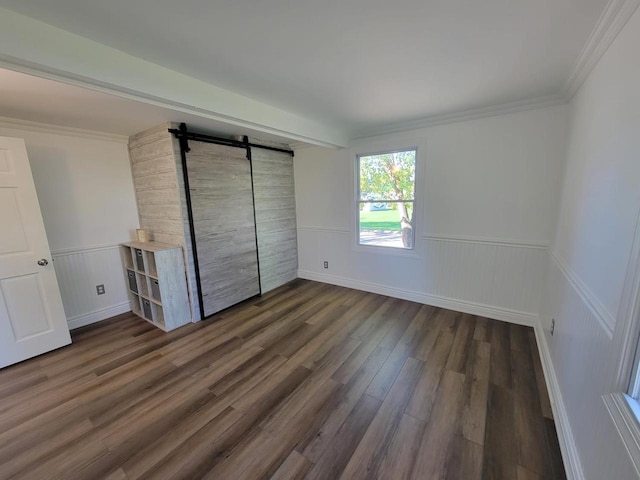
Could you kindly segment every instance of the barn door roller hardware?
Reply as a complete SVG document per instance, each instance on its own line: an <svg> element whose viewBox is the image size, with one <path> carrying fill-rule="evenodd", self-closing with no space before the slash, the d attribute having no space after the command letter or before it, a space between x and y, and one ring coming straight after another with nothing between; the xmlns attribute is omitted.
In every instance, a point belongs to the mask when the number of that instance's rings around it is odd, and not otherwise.
<svg viewBox="0 0 640 480"><path fill-rule="evenodd" d="M245 137L245 141L242 141L203 134L188 131L187 127L185 123L181 123L179 129L169 129L169 132L176 136L180 140L182 148L187 152L189 151L188 140L191 140L217 144L233 147L249 149L250 148L259 148L288 154L294 157L294 153L292 150L252 143L248 142L247 137Z"/></svg>

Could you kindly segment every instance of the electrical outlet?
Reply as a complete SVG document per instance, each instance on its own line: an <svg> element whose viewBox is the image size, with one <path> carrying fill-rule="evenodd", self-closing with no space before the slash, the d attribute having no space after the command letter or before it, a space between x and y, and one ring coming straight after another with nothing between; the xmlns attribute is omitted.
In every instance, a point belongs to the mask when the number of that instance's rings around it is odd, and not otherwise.
<svg viewBox="0 0 640 480"><path fill-rule="evenodd" d="M324 268L327 269L328 269L329 265L328 266L328 261L324 261Z"/></svg>
<svg viewBox="0 0 640 480"><path fill-rule="evenodd" d="M552 317L551 324L550 333L552 337L554 335L555 325L555 319L553 318Z"/></svg>
<svg viewBox="0 0 640 480"><path fill-rule="evenodd" d="M105 289L104 284L101 284L96 286L97 295L104 295L105 293Z"/></svg>

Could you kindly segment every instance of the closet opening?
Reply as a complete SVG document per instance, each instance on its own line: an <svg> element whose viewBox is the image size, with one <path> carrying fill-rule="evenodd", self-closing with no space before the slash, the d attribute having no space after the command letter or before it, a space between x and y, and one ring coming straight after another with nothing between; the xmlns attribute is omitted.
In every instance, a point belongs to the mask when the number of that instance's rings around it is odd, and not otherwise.
<svg viewBox="0 0 640 480"><path fill-rule="evenodd" d="M250 298L260 295L264 292L261 277L258 222L256 218L256 199L252 147L293 156L293 151L281 148L252 143L246 135L242 141L203 134L188 131L186 124L182 123L178 129L169 129L179 142L186 204L187 209L198 300L201 319L206 318Z"/></svg>

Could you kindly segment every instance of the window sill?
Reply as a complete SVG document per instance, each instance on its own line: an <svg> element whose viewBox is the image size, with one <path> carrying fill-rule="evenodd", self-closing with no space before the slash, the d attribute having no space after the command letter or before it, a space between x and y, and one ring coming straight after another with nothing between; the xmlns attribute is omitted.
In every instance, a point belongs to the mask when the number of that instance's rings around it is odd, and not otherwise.
<svg viewBox="0 0 640 480"><path fill-rule="evenodd" d="M384 246L366 245L357 243L351 248L355 251L362 253L366 253L385 256L394 256L417 259L421 257L416 252L415 244L413 249L407 249Z"/></svg>
<svg viewBox="0 0 640 480"><path fill-rule="evenodd" d="M613 393L602 396L604 403L637 471L640 471L640 403L628 395L620 393Z"/></svg>

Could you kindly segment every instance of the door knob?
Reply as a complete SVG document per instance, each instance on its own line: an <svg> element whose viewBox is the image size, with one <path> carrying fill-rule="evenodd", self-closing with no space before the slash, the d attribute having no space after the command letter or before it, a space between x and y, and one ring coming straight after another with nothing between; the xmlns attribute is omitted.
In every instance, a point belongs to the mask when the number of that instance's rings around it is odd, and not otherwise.
<svg viewBox="0 0 640 480"><path fill-rule="evenodd" d="M37 261L37 264L40 266L47 266L49 262L45 259L41 259Z"/></svg>

